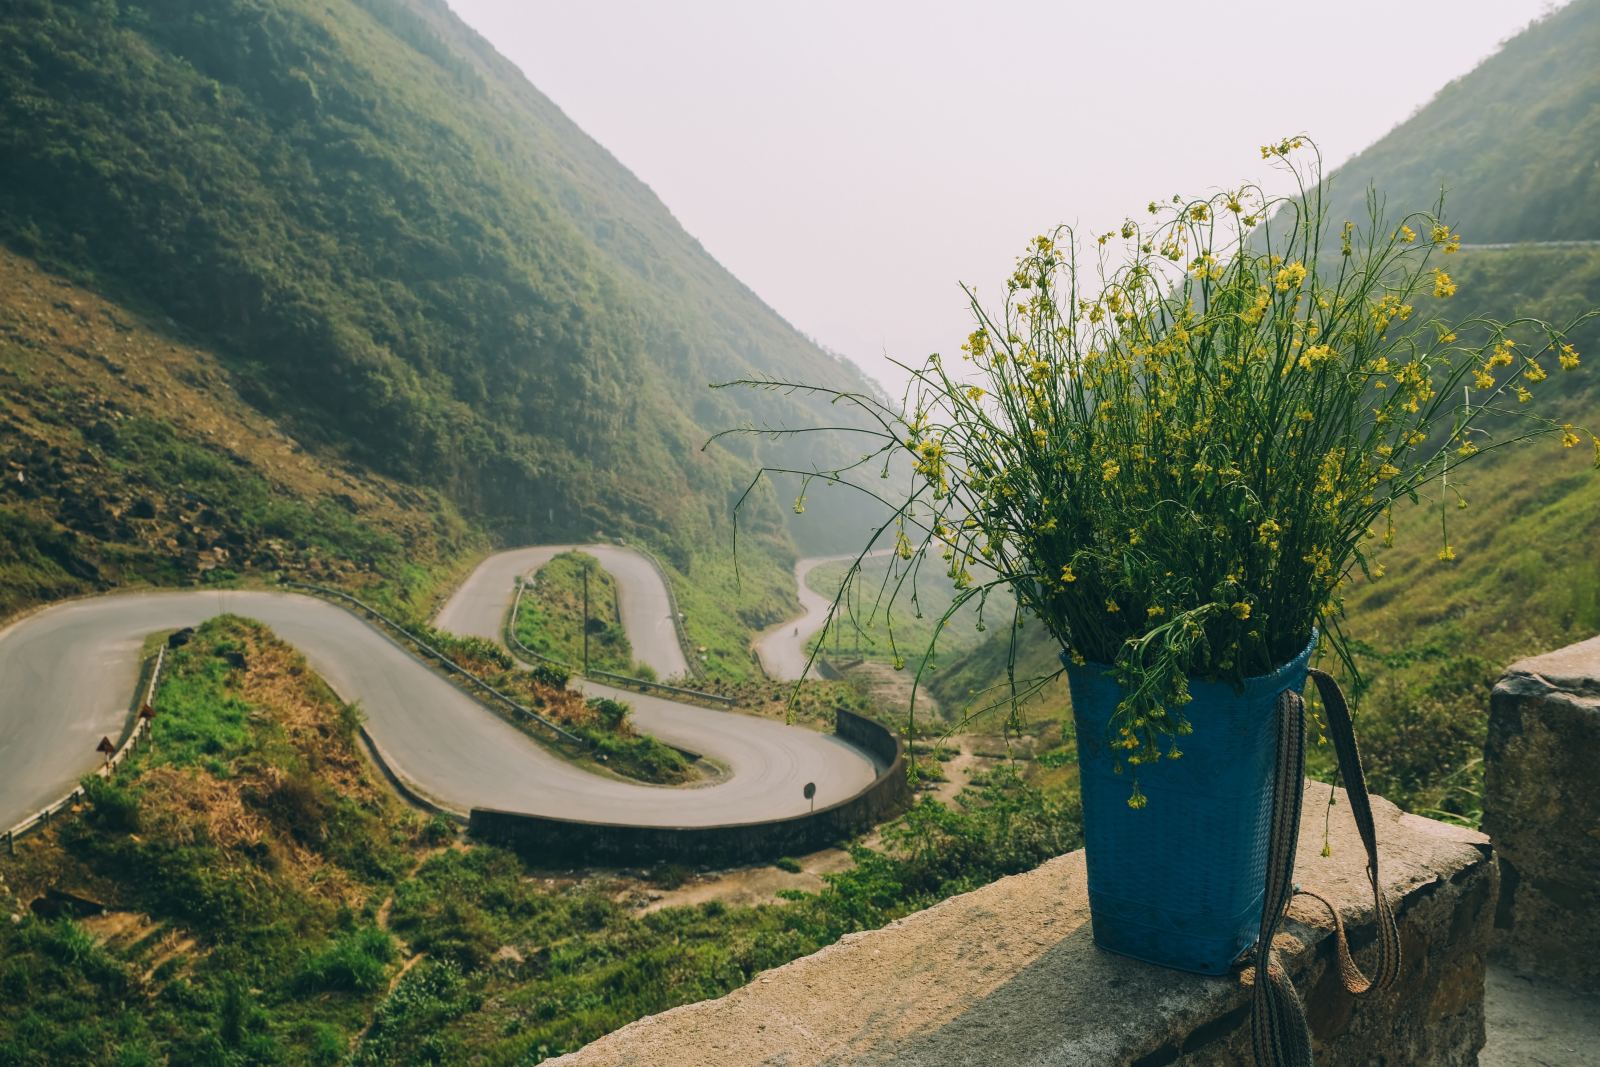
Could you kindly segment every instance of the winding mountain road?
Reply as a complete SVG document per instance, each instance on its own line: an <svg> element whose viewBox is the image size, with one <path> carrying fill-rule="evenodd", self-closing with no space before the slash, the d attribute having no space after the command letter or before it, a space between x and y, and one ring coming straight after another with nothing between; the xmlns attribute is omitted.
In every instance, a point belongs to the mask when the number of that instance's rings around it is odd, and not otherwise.
<svg viewBox="0 0 1600 1067"><path fill-rule="evenodd" d="M806 577L818 566L826 563L855 558L853 554L802 558L795 563L794 574L802 613L773 627L759 635L752 644L763 671L770 678L777 680L799 680L804 673L809 660L808 643L826 621L832 598L818 593L807 584Z"/></svg>
<svg viewBox="0 0 1600 1067"><path fill-rule="evenodd" d="M25 617L0 631L0 828L11 824L52 802L97 765L98 737L123 735L144 636L230 613L257 619L301 652L342 698L362 705L369 732L398 776L442 805L462 812L478 806L582 820L649 826L696 826L759 822L804 813L803 784L816 782L818 807L845 799L871 783L879 769L864 752L834 737L752 716L697 707L583 681L584 692L626 700L641 730L721 762L730 773L715 784L691 788L653 787L582 770L548 751L431 670L371 623L331 603L299 594L267 591L182 591L119 594L63 603ZM645 558L613 546L596 546L619 581L625 620L641 619L641 631L628 630L640 658L665 675L683 672L683 659L664 607L667 597L659 575ZM504 552L482 563L439 614L439 626L496 640L514 591L513 580L562 548Z"/></svg>
<svg viewBox="0 0 1600 1067"><path fill-rule="evenodd" d="M802 678L809 659L808 644L824 624L834 596L818 593L807 584L807 576L821 564L855 560L857 552L837 555L803 558L796 561L794 573L802 613L761 633L752 644L762 668L769 678L777 680L798 680ZM891 550L881 549L866 554L865 559L873 559L889 555Z"/></svg>

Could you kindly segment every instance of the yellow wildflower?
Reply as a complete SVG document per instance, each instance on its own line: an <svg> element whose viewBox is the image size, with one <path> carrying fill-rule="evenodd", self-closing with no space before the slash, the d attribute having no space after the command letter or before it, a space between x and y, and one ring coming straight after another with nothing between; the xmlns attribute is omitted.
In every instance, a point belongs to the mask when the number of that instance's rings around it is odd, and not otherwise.
<svg viewBox="0 0 1600 1067"><path fill-rule="evenodd" d="M1456 294L1457 285L1443 269L1434 269L1434 296L1438 298L1448 298Z"/></svg>
<svg viewBox="0 0 1600 1067"><path fill-rule="evenodd" d="M1278 292L1286 292L1293 288L1299 288L1307 274L1307 270L1301 262L1295 262L1278 270L1275 276L1275 286Z"/></svg>
<svg viewBox="0 0 1600 1067"><path fill-rule="evenodd" d="M1438 555L1438 560L1448 562L1456 559L1456 554L1452 546L1446 545L1439 550Z"/></svg>
<svg viewBox="0 0 1600 1067"><path fill-rule="evenodd" d="M1562 443L1564 448L1571 448L1580 443L1580 438L1574 431L1574 425L1569 423L1563 426L1562 431Z"/></svg>
<svg viewBox="0 0 1600 1067"><path fill-rule="evenodd" d="M1235 602L1232 606L1232 611L1236 618L1243 620L1249 619L1251 615L1251 605L1247 602L1241 601Z"/></svg>
<svg viewBox="0 0 1600 1067"><path fill-rule="evenodd" d="M1063 584L1069 584L1076 581L1077 577L1071 565L1067 564L1062 567L1060 579Z"/></svg>
<svg viewBox="0 0 1600 1067"><path fill-rule="evenodd" d="M1575 369L1580 363L1579 355L1572 344L1563 344L1558 355L1559 365L1565 370Z"/></svg>
<svg viewBox="0 0 1600 1067"><path fill-rule="evenodd" d="M1107 460L1102 463L1102 479L1107 482L1113 481L1118 475L1121 469L1120 464L1115 461Z"/></svg>
<svg viewBox="0 0 1600 1067"><path fill-rule="evenodd" d="M1335 351L1327 344L1318 344L1307 348L1299 358L1298 365L1305 370L1311 370L1320 364L1332 360L1335 356Z"/></svg>

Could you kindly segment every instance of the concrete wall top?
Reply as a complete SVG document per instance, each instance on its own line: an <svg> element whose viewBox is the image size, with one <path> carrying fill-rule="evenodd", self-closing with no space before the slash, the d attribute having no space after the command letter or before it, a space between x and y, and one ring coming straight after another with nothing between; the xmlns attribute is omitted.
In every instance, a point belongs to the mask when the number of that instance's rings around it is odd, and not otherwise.
<svg viewBox="0 0 1600 1067"><path fill-rule="evenodd" d="M1247 1063L1246 989L1240 977L1202 978L1134 962L1096 949L1090 932L1083 853L1076 852L950 900L876 931L854 934L811 956L772 970L721 999L682 1007L635 1022L555 1062L571 1067L875 1064L919 1065ZM1375 797L1385 892L1400 912L1408 958L1396 989L1377 1000L1353 1003L1327 974L1332 945L1326 914L1303 898L1294 905L1279 944L1285 964L1308 989L1320 1064L1368 1063L1380 1048L1389 1063L1471 1064L1482 1041L1483 946L1493 909L1495 870L1483 835L1412 816ZM1296 881L1329 897L1349 923L1359 959L1370 965L1372 903L1361 845L1342 801L1332 812L1332 857L1321 857L1324 785L1309 783Z"/></svg>

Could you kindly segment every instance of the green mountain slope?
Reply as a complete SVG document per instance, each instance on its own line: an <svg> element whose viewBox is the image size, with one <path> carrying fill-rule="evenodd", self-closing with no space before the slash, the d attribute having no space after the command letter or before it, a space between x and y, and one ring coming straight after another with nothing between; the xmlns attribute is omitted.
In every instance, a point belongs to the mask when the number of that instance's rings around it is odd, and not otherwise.
<svg viewBox="0 0 1600 1067"><path fill-rule="evenodd" d="M714 262L642 185L439 3L428 0L126 0L19 0L0 26L0 240L98 290L165 317L221 353L240 393L324 455L345 457L391 477L437 489L511 539L608 533L651 539L684 564L726 518L730 496L750 472L753 445L699 448L710 432L746 422L813 425L820 413L789 396L711 393L708 381L774 372L839 385L862 386L861 377L808 342ZM779 510L769 507L765 531L784 542Z"/></svg>
<svg viewBox="0 0 1600 1067"><path fill-rule="evenodd" d="M428 617L433 599L487 543L437 492L418 490L349 463L313 457L284 427L243 402L215 354L175 339L141 316L40 269L33 262L0 249L0 619L38 603L128 584L230 580L239 573L283 570L313 581L357 587L406 616Z"/></svg>
<svg viewBox="0 0 1600 1067"><path fill-rule="evenodd" d="M1433 100L1377 142L1340 167L1334 177L1329 217L1365 219L1364 197L1368 183L1375 183L1392 208L1427 208L1434 203L1442 186L1448 191L1447 208L1467 243L1600 239L1600 37L1600 2L1577 0L1533 24L1468 74L1442 88Z"/></svg>

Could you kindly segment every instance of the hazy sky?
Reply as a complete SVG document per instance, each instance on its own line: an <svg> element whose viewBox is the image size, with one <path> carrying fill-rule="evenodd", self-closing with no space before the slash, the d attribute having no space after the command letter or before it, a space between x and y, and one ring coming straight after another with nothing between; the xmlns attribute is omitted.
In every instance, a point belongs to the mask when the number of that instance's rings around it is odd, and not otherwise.
<svg viewBox="0 0 1600 1067"><path fill-rule="evenodd" d="M1028 237L1063 222L1108 229L1152 199L1260 180L1275 189L1257 146L1289 133L1310 133L1334 165L1375 140L1548 7L1547 0L1344 0L1338 2L1123 0L1119 2L812 0L780 4L761 0L448 0L452 6L576 121L645 182L717 259L800 329L889 383L899 377L884 355L919 363L930 351L954 351L970 327L960 281L994 292Z"/></svg>

